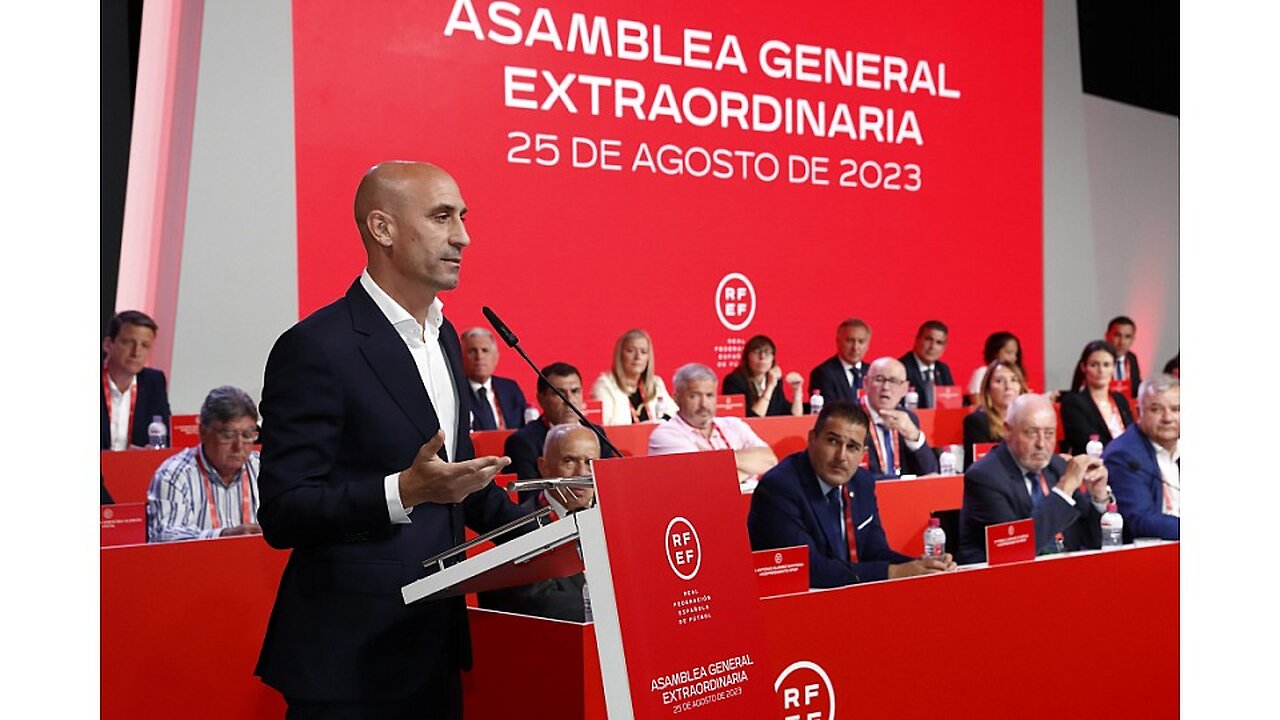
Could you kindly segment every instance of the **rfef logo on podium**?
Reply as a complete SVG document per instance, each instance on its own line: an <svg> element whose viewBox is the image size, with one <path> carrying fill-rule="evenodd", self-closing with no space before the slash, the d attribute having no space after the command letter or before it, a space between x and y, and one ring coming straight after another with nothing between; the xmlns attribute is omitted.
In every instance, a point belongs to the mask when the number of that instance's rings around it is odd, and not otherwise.
<svg viewBox="0 0 1280 720"><path fill-rule="evenodd" d="M778 716L784 720L834 720L836 703L834 688L829 677L822 667L812 661L802 660L791 664L780 673L774 684L774 690L781 705L782 713Z"/></svg>

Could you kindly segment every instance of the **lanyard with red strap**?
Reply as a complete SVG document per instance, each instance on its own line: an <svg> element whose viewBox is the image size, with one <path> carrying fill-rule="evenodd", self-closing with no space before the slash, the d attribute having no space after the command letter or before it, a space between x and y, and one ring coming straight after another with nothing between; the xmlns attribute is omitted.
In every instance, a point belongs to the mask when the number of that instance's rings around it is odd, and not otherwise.
<svg viewBox="0 0 1280 720"><path fill-rule="evenodd" d="M879 424L873 423L872 428L869 432L884 474L900 474L901 453L897 451L901 446L899 440L899 434L896 429L890 428L892 447L896 450L893 454L894 464L893 468L887 470L884 468L887 456L885 442ZM869 417L877 417L878 415L873 416L868 401L864 395L861 402Z"/></svg>
<svg viewBox="0 0 1280 720"><path fill-rule="evenodd" d="M220 523L215 503L213 498L212 485L203 461L203 448L198 448L196 458L197 466L203 482L208 505L208 513L213 529L220 529ZM242 505L241 523L251 522L251 502L250 483L248 463L241 469L242 477L241 485Z"/></svg>
<svg viewBox="0 0 1280 720"><path fill-rule="evenodd" d="M103 391L108 417L108 427L113 429L113 401L108 371L105 364L102 371L103 381ZM130 385L129 391L130 395L129 410L125 434L127 448L129 437L132 431L133 419L137 398L137 384L136 379Z"/></svg>

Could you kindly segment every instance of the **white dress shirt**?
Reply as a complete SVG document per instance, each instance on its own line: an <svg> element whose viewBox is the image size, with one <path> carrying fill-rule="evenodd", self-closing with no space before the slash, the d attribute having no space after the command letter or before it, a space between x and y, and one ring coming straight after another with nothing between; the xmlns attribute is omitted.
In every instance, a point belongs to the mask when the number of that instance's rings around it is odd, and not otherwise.
<svg viewBox="0 0 1280 720"><path fill-rule="evenodd" d="M115 382L108 377L107 383L109 387L111 399L110 436L110 449L114 451L127 449L129 445L131 398L132 391L137 381L136 376L131 376L129 385L122 391L117 388Z"/></svg>
<svg viewBox="0 0 1280 720"><path fill-rule="evenodd" d="M1162 513L1180 518L1180 468L1178 464L1180 457L1180 443L1176 444L1172 452L1157 444L1152 442L1156 458L1164 483L1164 494L1165 502L1162 506Z"/></svg>
<svg viewBox="0 0 1280 720"><path fill-rule="evenodd" d="M377 285L366 270L360 275L360 283L403 340L413 359L444 434L446 458L453 462L456 457L457 427L459 400L447 359L439 343L439 335L443 320L443 303L437 296L428 309L425 327ZM411 520L400 498L398 484L400 472L385 477L384 486L389 513L393 523L407 523Z"/></svg>

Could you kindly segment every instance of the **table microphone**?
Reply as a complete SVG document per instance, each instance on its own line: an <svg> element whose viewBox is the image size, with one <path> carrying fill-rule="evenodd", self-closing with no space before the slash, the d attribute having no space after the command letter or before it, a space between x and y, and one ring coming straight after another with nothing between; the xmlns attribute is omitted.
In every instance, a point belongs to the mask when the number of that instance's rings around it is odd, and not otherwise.
<svg viewBox="0 0 1280 720"><path fill-rule="evenodd" d="M603 446L611 450L616 457L623 457L622 453L605 435L601 428L587 419L583 413L571 402L563 391L551 382L528 356L520 346L518 338L505 323L501 321L488 306L482 306L482 312L491 325L505 343L510 347L516 350L525 361L579 418L585 426L595 433Z"/></svg>

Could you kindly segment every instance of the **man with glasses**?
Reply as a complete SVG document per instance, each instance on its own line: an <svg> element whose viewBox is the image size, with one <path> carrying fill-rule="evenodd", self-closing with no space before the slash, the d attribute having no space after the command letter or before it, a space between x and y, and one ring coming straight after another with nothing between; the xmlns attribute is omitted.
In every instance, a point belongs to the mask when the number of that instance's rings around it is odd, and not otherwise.
<svg viewBox="0 0 1280 720"><path fill-rule="evenodd" d="M256 405L249 395L236 387L224 386L212 390L203 402L199 417L200 445L182 450L167 460L156 471L147 493L148 538L153 543L262 533L257 521L259 454L253 447L258 435Z"/></svg>
<svg viewBox="0 0 1280 720"><path fill-rule="evenodd" d="M1055 552L1060 542L1062 551L1101 547L1100 519L1109 502L1115 502L1108 484L1108 470L1101 459L1080 455L1067 462L1055 454L1057 419L1052 403L1043 395L1026 394L1018 397L1010 404L1005 417L1005 441L965 471L963 501L960 518L960 542L956 558L961 564L984 562L986 558L985 527L1032 517L1034 521L1037 553Z"/></svg>
<svg viewBox="0 0 1280 720"><path fill-rule="evenodd" d="M909 410L897 408L907 389L907 374L903 363L886 355L873 361L868 369L862 404L871 420L867 442L867 467L877 480L906 474L923 475L939 472L938 458L926 441L925 434L920 430L918 417Z"/></svg>

